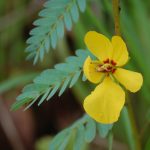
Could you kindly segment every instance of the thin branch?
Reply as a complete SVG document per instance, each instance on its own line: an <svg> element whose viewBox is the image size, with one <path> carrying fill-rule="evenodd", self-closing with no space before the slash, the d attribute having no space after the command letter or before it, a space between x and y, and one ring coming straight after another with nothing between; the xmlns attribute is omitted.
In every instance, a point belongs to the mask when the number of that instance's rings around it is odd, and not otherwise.
<svg viewBox="0 0 150 150"><path fill-rule="evenodd" d="M120 17L119 16L120 12L120 8L119 1L121 0L112 0L113 6L114 22L115 24L115 31L116 35L120 35L119 36L121 35L120 28Z"/></svg>

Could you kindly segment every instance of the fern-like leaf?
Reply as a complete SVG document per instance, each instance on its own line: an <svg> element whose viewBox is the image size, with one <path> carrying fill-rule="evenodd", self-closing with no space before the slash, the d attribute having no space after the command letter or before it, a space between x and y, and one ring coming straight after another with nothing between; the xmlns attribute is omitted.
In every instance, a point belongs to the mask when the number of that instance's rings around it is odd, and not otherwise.
<svg viewBox="0 0 150 150"><path fill-rule="evenodd" d="M107 136L109 132L112 128L112 125L102 124L100 124L95 121L86 114L85 115L74 123L69 127L65 129L60 132L54 137L50 143L50 145L49 149L51 150L55 149L59 149L63 150L67 149L68 144L70 148L70 149L75 150L80 150L84 149L85 144L89 143L93 141L96 135L96 131L98 130L100 134L101 138L102 136L103 138L105 133L105 138ZM69 144L71 143L72 145ZM63 148L62 146L63 144Z"/></svg>
<svg viewBox="0 0 150 150"><path fill-rule="evenodd" d="M56 135L50 143L50 150L53 149L58 149L65 150L65 149L68 145L71 140L71 138L73 138L72 140L73 142L71 147L70 148L72 147L72 150L82 150L84 148L85 144L90 142L95 138L96 134L96 122L87 115L84 115L83 117L74 123L74 124L67 128L62 131ZM88 139L90 139L91 140L86 140L87 137L86 137L88 134ZM88 125L88 130L87 128ZM63 148L62 146L63 144Z"/></svg>
<svg viewBox="0 0 150 150"><path fill-rule="evenodd" d="M71 30L73 22L77 22L77 21L79 17L79 8L82 12L85 10L86 4L86 0L48 0L44 5L44 9L40 11L39 15L41 18L37 20L33 23L36 27L33 29L32 29L30 33L31 37L27 40L27 44L29 44L29 45L26 50L26 52L29 52L27 59L30 59L34 57L34 64L38 61L39 57L41 61L42 61L44 57L44 54L50 50L51 48L55 48L57 44L58 39L63 37L64 35L64 28L65 26L67 30Z"/></svg>
<svg viewBox="0 0 150 150"><path fill-rule="evenodd" d="M19 108L21 106L27 103L29 103L30 104L26 107L28 108L35 102L38 100L39 100L38 105L40 105L46 98L46 100L50 100L53 95L60 89L59 94L59 96L63 94L63 93L67 87L72 87L76 82L81 74L81 72L83 77L82 69L83 65L83 64L87 56L89 56L89 54L92 58L93 56L89 51L83 50L77 50L76 52L76 56L71 56L67 58L65 63L57 64L54 69L49 69L44 71L38 76L34 79L33 83L26 86L24 88L21 94L17 97L17 101L12 105L12 109L15 110Z"/></svg>

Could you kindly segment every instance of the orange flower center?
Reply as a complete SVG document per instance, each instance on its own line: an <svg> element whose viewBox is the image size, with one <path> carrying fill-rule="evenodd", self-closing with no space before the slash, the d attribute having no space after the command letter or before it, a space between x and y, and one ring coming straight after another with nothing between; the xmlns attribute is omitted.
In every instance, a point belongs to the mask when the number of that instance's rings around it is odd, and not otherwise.
<svg viewBox="0 0 150 150"><path fill-rule="evenodd" d="M104 62L103 60L103 64L99 64L96 68L96 71L100 72L109 73L114 73L116 69L116 62L112 60L108 59L107 58Z"/></svg>

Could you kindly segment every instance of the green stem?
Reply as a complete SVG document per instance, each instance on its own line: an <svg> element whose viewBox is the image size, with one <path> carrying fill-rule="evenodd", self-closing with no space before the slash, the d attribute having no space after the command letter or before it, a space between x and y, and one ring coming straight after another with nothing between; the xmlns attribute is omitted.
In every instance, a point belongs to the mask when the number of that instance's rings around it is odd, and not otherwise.
<svg viewBox="0 0 150 150"><path fill-rule="evenodd" d="M122 117L124 124L126 132L128 138L128 142L131 150L141 150L141 146L137 130L136 123L134 117L134 115L131 102L129 99L127 102L128 103L127 107L124 108L122 112ZM121 36L120 27L120 20L119 15L120 11L119 0L112 0L113 10L115 26L115 31L116 35L117 35Z"/></svg>
<svg viewBox="0 0 150 150"><path fill-rule="evenodd" d="M127 97L126 100L127 98L126 102L127 100L127 105L128 117L130 121L132 132L129 134L132 134L133 137L132 138L134 139L135 147L134 146L133 150L141 150L141 146L139 133L138 133L135 119L134 118L134 113L132 107L132 105L128 95L126 93Z"/></svg>
<svg viewBox="0 0 150 150"><path fill-rule="evenodd" d="M121 35L120 28L120 23L119 12L120 12L119 8L120 8L119 4L119 0L112 0L113 8L114 19L115 25L115 31L116 35L120 35L119 36Z"/></svg>
<svg viewBox="0 0 150 150"><path fill-rule="evenodd" d="M138 134L137 132L136 125L134 119L133 113L131 108L133 108L129 106L129 103L127 107L124 107L123 111L122 112L122 117L125 130L126 136L127 134L127 138L129 145L130 149L133 150L141 150L141 147Z"/></svg>
<svg viewBox="0 0 150 150"><path fill-rule="evenodd" d="M111 131L108 136L108 146L109 144L108 150L113 150L113 133Z"/></svg>

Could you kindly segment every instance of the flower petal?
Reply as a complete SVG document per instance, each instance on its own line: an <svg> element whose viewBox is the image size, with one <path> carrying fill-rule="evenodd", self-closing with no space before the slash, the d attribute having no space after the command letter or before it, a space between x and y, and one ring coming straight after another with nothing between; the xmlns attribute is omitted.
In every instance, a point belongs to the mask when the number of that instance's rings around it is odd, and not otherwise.
<svg viewBox="0 0 150 150"><path fill-rule="evenodd" d="M115 71L114 75L119 82L124 86L126 86L124 87L132 92L137 92L141 87L143 83L143 78L141 74L133 71L126 70L126 69L119 68Z"/></svg>
<svg viewBox="0 0 150 150"><path fill-rule="evenodd" d="M112 39L113 52L112 53L112 58L117 64L117 66L122 66L126 64L128 60L129 59L128 54L127 48L125 43L120 36L113 36Z"/></svg>
<svg viewBox="0 0 150 150"><path fill-rule="evenodd" d="M110 56L110 55L112 51L112 46L110 40L106 37L105 36L94 31L89 31L85 36L85 40L84 38L85 43L88 48L99 60L103 61L111 57Z"/></svg>
<svg viewBox="0 0 150 150"><path fill-rule="evenodd" d="M88 80L94 83L99 83L101 80L104 74L100 72L97 72L96 70L96 66L97 66L99 62L97 61L92 61L90 57L88 56L84 63L83 70L85 75Z"/></svg>
<svg viewBox="0 0 150 150"><path fill-rule="evenodd" d="M121 87L111 80L110 77L106 77L104 81L105 82L103 82L95 88L95 89L90 95L85 98L84 103L84 108L87 113L90 116L98 122L106 124L109 124L117 121L119 117L120 113L121 110L125 102L125 94Z"/></svg>

